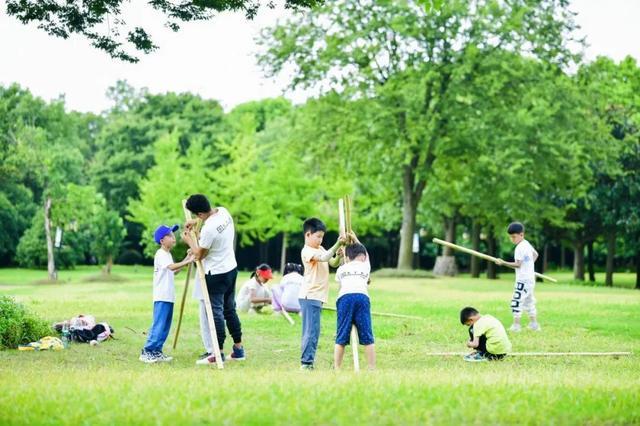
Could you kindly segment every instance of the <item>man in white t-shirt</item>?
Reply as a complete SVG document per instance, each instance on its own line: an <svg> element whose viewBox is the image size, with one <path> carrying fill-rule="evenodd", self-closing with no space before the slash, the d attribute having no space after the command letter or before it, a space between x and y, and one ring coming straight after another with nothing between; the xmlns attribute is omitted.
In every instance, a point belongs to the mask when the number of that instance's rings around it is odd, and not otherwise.
<svg viewBox="0 0 640 426"><path fill-rule="evenodd" d="M350 238L353 243L345 247L345 257L346 263L338 268L335 278L340 284L338 296L336 303L337 313L337 329L334 352L334 362L336 370L340 368L344 356L345 346L350 343L350 333L353 324L357 330L359 343L363 345L367 359L369 369L375 369L375 354L370 307L370 301L368 293L368 286L371 268L366 248L357 239L354 233L349 233Z"/></svg>
<svg viewBox="0 0 640 426"><path fill-rule="evenodd" d="M496 264L515 267L516 277L511 306L514 321L509 330L516 332L521 331L521 317L523 311L527 311L530 320L529 324L529 328L535 331L540 331L541 329L537 321L536 299L534 295L535 285L535 273L534 264L538 257L538 253L524 237L524 225L519 222L513 222L509 226L507 231L511 240L516 246L514 257L514 262L507 262L501 259L497 259Z"/></svg>
<svg viewBox="0 0 640 426"><path fill-rule="evenodd" d="M227 359L236 360L245 360L245 355L242 340L241 324L236 312L235 295L235 288L238 271L234 250L234 244L235 232L233 219L227 209L223 207L212 208L207 198L201 194L196 194L189 197L186 204L187 209L203 221L198 244L192 240L187 231L183 232L183 239L190 247L196 259L201 260L205 274L205 278L211 304L219 347L222 354L225 338L225 323L234 342L232 353ZM197 362L199 364L212 364L216 362L214 354L210 354ZM197 221L191 220L184 225L190 231Z"/></svg>
<svg viewBox="0 0 640 426"><path fill-rule="evenodd" d="M170 330L175 298L174 275L183 267L194 260L193 255L189 254L180 262L174 263L170 252L176 243L174 232L178 229L178 225L171 227L161 225L154 232L154 241L161 246L157 251L154 258L153 293L153 322L149 332L147 340L139 359L146 363L152 363L172 360L172 358L164 355L162 349Z"/></svg>

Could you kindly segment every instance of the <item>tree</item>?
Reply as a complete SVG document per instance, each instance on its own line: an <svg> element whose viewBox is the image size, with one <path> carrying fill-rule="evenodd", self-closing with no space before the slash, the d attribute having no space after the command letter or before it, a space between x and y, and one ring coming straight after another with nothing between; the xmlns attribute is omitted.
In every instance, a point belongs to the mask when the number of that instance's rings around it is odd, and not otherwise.
<svg viewBox="0 0 640 426"><path fill-rule="evenodd" d="M640 117L638 113L640 106L638 95L640 88L640 69L633 58L629 57L617 64L610 59L601 57L581 67L577 77L579 84L589 93L594 120L599 130L599 139L602 146L612 152L609 156L610 162L594 162L593 166L597 173L597 181L590 195L590 204L592 215L596 215L603 229L607 246L606 276L605 283L608 287L613 285L614 262L618 235L622 232L631 232L625 236L631 240L636 228L634 214L638 204L632 194L636 194L637 156L637 146L640 136Z"/></svg>
<svg viewBox="0 0 640 426"><path fill-rule="evenodd" d="M15 17L24 24L35 23L50 35L66 39L76 33L89 39L92 46L104 51L114 58L129 62L138 62L138 58L132 51L136 50L147 54L157 49L148 31L140 26L128 26L126 22L136 17L124 15L123 8L128 3L123 0L94 0L86 2L47 2L28 0L7 0L7 14ZM188 22L210 20L219 12L230 11L239 11L244 13L248 19L252 19L260 9L260 2L255 0L220 0L215 2L194 0L189 1L151 0L146 2L146 7L162 14L166 19L165 26L177 32L182 24ZM285 7L295 10L315 6L320 0L285 0ZM269 3L269 7L273 7L273 3Z"/></svg>
<svg viewBox="0 0 640 426"><path fill-rule="evenodd" d="M495 48L525 53L547 63L564 64L572 58L565 44L574 26L565 2L539 0L535 2L518 1L501 4L487 0L445 2L438 8L424 7L413 2L342 0L317 9L265 32L262 42L266 49L259 60L270 76L293 69L292 87L317 88L325 92L332 88L348 99L366 99L379 104L377 123L383 123L375 141L366 141L360 150L380 159L392 152L401 159L399 167L385 177L401 189L402 213L401 240L398 261L398 268L412 268L412 239L415 229L417 207L432 176L432 168L440 145L447 142L448 108L475 76L474 72L462 74L456 72L474 50L479 53Z"/></svg>
<svg viewBox="0 0 640 426"><path fill-rule="evenodd" d="M123 220L116 211L108 209L105 199L101 194L96 194L96 202L92 209L93 211L90 217L90 222L92 238L91 251L96 254L99 260L105 265L103 271L104 274L110 274L115 257L119 252L122 241L126 235L126 229L124 226Z"/></svg>
<svg viewBox="0 0 640 426"><path fill-rule="evenodd" d="M148 256L153 256L158 245L153 240L153 230L161 224L175 224L184 222L184 215L181 200L194 193L210 194L214 188L211 177L212 163L216 157L212 155L211 147L206 146L198 139L193 140L191 146L183 156L180 150L180 136L176 133L164 135L156 141L153 147L155 165L149 169L144 179L140 180L140 187L139 198L132 198L129 202L127 209L130 213L127 217L129 221L141 224L145 231L142 235L142 243Z"/></svg>

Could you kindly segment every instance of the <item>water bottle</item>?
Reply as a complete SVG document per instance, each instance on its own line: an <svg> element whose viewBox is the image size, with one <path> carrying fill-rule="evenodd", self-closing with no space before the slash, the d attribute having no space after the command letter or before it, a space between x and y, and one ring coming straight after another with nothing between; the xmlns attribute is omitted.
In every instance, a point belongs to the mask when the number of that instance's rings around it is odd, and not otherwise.
<svg viewBox="0 0 640 426"><path fill-rule="evenodd" d="M68 348L70 340L70 333L69 326L67 321L66 320L63 324L62 333L62 339L63 345L65 349Z"/></svg>

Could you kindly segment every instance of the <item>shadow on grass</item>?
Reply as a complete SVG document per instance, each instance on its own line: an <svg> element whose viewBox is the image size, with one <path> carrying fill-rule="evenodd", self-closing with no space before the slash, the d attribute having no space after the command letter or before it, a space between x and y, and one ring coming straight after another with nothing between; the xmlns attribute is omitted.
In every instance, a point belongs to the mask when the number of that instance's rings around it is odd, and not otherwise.
<svg viewBox="0 0 640 426"><path fill-rule="evenodd" d="M131 280L124 276L120 275L108 274L101 273L97 274L91 275L81 278L81 282L90 283L118 283L127 282Z"/></svg>

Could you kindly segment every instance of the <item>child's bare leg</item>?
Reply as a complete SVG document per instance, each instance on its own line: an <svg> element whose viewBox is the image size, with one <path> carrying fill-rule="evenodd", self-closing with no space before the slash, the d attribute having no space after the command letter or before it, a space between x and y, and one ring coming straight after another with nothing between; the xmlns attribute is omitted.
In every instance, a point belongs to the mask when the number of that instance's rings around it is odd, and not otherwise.
<svg viewBox="0 0 640 426"><path fill-rule="evenodd" d="M338 370L341 366L343 359L345 350L345 346L343 345L336 344L334 348L334 368Z"/></svg>
<svg viewBox="0 0 640 426"><path fill-rule="evenodd" d="M374 343L369 345L365 345L364 348L368 364L369 371L370 370L374 370L375 368L376 362L375 347Z"/></svg>

